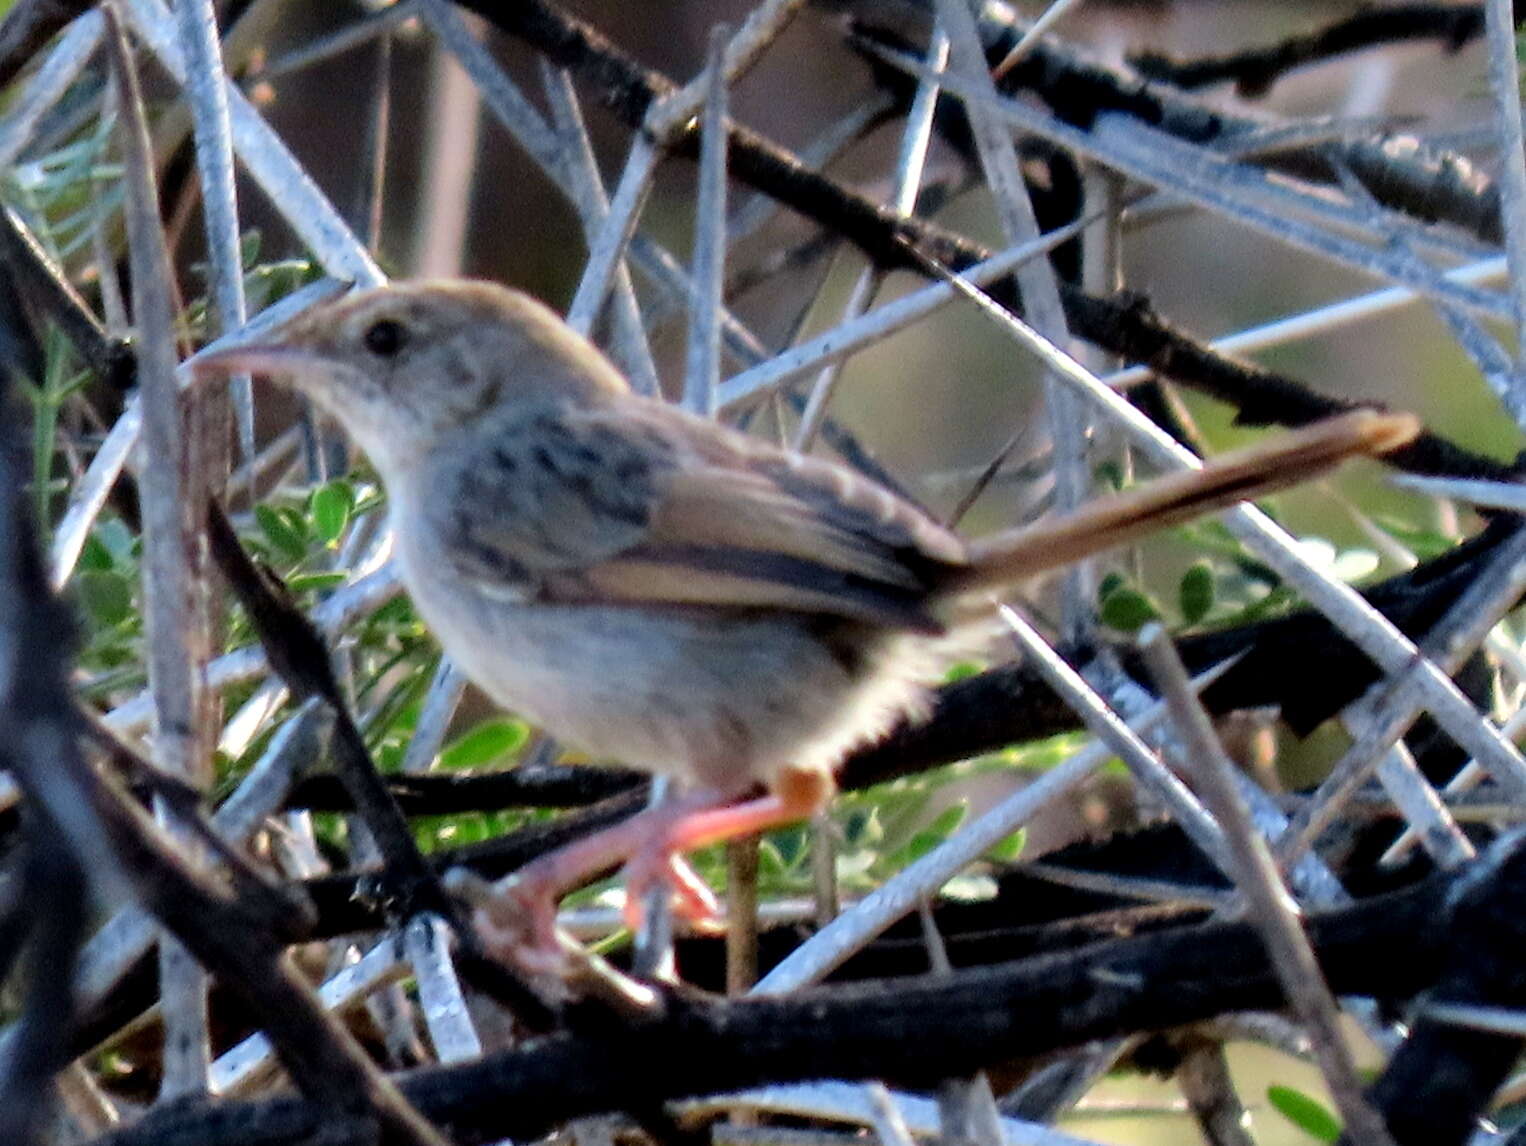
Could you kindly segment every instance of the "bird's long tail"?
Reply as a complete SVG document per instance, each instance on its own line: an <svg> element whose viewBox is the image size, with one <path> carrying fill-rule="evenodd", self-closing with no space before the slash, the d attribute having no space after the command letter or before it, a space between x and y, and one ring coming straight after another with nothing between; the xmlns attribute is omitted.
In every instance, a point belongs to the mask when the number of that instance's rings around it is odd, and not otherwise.
<svg viewBox="0 0 1526 1146"><path fill-rule="evenodd" d="M1173 473L1114 496L1096 500L1077 511L973 541L969 547L969 564L951 572L949 589L967 591L1012 583L1122 545L1211 512L1266 495L1322 475L1352 456L1379 456L1410 443L1420 431L1419 421L1411 415L1356 410L1208 460L1201 468Z"/></svg>

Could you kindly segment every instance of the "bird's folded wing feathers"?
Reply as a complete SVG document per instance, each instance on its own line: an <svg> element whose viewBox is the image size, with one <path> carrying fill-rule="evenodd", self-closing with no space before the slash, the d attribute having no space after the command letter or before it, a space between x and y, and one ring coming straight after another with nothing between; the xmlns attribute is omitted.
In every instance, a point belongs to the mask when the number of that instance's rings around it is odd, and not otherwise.
<svg viewBox="0 0 1526 1146"><path fill-rule="evenodd" d="M488 431L454 465L459 482L454 503L477 508L470 518L443 508L464 568L488 592L501 583L505 589L542 602L789 609L927 631L940 628L925 604L939 573L963 558L959 541L902 501L838 471L726 433L699 419L646 419L624 406L616 411L556 411Z"/></svg>

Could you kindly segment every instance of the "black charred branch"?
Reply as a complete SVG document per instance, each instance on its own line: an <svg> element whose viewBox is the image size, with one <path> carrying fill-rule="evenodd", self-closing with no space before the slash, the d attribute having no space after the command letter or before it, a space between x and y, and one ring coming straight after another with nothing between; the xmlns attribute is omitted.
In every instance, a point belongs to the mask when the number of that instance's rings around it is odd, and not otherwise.
<svg viewBox="0 0 1526 1146"><path fill-rule="evenodd" d="M1425 1017L1427 1004L1479 1005L1518 1009L1526 1005L1526 968L1518 956L1526 936L1526 922L1499 898L1500 889L1526 881L1521 833L1517 832L1498 841L1452 889L1445 907L1450 940L1437 982L1425 992L1407 1038L1391 1059L1370 1093L1401 1146L1450 1146L1468 1141L1478 1115L1520 1058L1522 1039Z"/></svg>
<svg viewBox="0 0 1526 1146"><path fill-rule="evenodd" d="M419 1070L401 1078L404 1094L462 1144L535 1137L571 1118L747 1086L824 1077L851 1079L890 1078L914 1085L1129 1033L1165 1029L1234 1011L1280 1007L1284 1001L1254 930L1244 923L1204 923L974 970L814 989L782 997L726 1001L674 993L659 1018L620 1030L552 1036L457 1067ZM1430 988L1455 965L1452 923L1516 937L1508 918L1526 890L1526 864L1518 837L1457 873L1437 876L1409 890L1310 918L1310 936L1332 990L1399 1004ZM245 1146L307 1131L321 1112L296 1099L276 1099L152 1117L132 1128L99 1140L99 1146L168 1146L215 1141L222 1146ZM1494 1072L1481 1069L1474 1097L1492 1088ZM1493 998L1487 975L1479 993Z"/></svg>
<svg viewBox="0 0 1526 1146"><path fill-rule="evenodd" d="M1417 3L1365 8L1312 31L1291 36L1268 46L1219 55L1182 59L1154 52L1132 54L1129 63L1145 77L1190 90L1225 82L1233 83L1238 94L1251 99L1264 95L1282 77L1295 70L1366 50L1416 42L1436 42L1444 52L1453 52L1484 34L1484 12L1482 4ZM1526 11L1526 4L1516 4L1517 23Z"/></svg>

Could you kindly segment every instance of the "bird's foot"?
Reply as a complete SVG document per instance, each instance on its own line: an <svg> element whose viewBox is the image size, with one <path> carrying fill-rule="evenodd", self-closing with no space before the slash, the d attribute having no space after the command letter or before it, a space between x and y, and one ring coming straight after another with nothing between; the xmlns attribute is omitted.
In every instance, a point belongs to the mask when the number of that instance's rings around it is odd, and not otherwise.
<svg viewBox="0 0 1526 1146"><path fill-rule="evenodd" d="M639 928L648 894L659 887L667 887L678 916L699 929L716 929L722 916L715 896L682 857L685 852L808 817L829 800L833 790L831 777L821 772L782 773L767 796L738 803L715 791L693 793L674 803L658 806L541 857L493 885L464 873L450 881L453 889L476 908L474 919L487 949L506 962L538 975L563 970L575 941L557 929L556 910L560 897L623 859L626 884L625 919L633 930Z"/></svg>
<svg viewBox="0 0 1526 1146"><path fill-rule="evenodd" d="M686 852L808 818L829 801L835 789L831 776L815 771L792 771L782 774L770 795L737 803L714 800L671 806L671 813L655 825L652 836L633 854L623 870L626 894L624 911L627 924L634 930L639 929L649 891L665 882L671 890L675 913L695 927L718 931L721 920L718 902L710 890L681 856Z"/></svg>
<svg viewBox="0 0 1526 1146"><path fill-rule="evenodd" d="M557 902L562 890L550 884L544 873L527 869L492 884L462 869L453 869L446 877L447 888L473 907L472 922L487 953L533 976L560 977L567 968L567 944L572 942L558 930L556 919Z"/></svg>
<svg viewBox="0 0 1526 1146"><path fill-rule="evenodd" d="M713 934L722 930L722 914L719 902L711 890L682 856L664 849L660 844L642 849L633 855L622 870L624 893L623 917L628 928L635 934L642 928L647 904L655 888L666 886L675 915L700 932Z"/></svg>

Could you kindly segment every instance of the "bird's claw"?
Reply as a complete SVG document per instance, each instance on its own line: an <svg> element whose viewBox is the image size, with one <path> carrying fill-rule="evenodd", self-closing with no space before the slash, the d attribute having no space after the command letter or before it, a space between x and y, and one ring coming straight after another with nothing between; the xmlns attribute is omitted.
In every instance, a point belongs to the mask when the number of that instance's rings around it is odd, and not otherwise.
<svg viewBox="0 0 1526 1146"><path fill-rule="evenodd" d="M644 921L645 907L654 888L665 885L675 914L698 932L715 933L721 929L722 915L720 905L712 891L681 856L658 846L641 850L628 861L622 872L625 896L622 916L628 928L634 933L639 931Z"/></svg>
<svg viewBox="0 0 1526 1146"><path fill-rule="evenodd" d="M559 977L567 969L569 940L560 933L556 921L558 890L531 874L517 873L492 884L462 869L454 869L445 877L449 889L473 907L472 922L486 950L509 965L535 976Z"/></svg>

